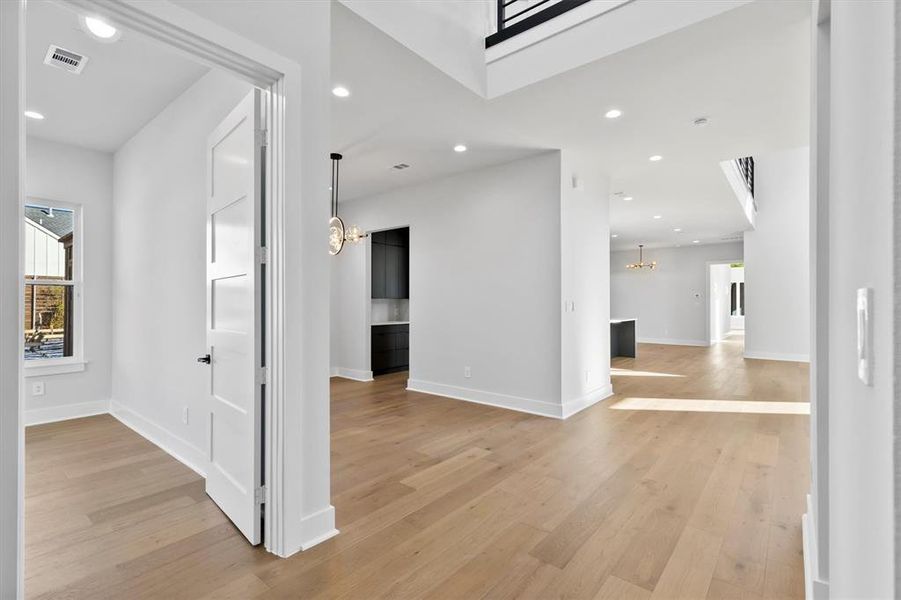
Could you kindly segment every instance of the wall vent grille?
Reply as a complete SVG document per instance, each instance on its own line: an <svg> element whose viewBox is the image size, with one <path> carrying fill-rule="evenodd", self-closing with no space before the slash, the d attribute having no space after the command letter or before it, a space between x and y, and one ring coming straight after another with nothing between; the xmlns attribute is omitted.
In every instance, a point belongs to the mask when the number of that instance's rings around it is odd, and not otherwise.
<svg viewBox="0 0 901 600"><path fill-rule="evenodd" d="M88 61L87 57L78 53L60 47L55 45L50 45L43 63L75 74L80 74Z"/></svg>

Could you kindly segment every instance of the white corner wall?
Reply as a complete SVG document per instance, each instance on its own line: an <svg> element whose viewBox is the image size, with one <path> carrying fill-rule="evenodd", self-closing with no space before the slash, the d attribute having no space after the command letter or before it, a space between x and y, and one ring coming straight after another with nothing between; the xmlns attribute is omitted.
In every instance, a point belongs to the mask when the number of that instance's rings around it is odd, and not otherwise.
<svg viewBox="0 0 901 600"><path fill-rule="evenodd" d="M112 413L202 473L206 463L208 370L194 360L207 352L206 329L206 143L208 135L251 89L250 85L218 71L211 71L179 96L114 154L115 207L113 225L113 330ZM188 423L181 422L184 407L189 411Z"/></svg>
<svg viewBox="0 0 901 600"><path fill-rule="evenodd" d="M830 134L828 291L829 295L828 382L829 595L833 598L898 598L896 484L899 466L892 457L897 450L895 414L897 403L897 300L898 180L897 66L898 6L895 2L864 1L831 3L831 111ZM865 287L873 288L874 378L872 387L863 384L857 377L856 347L857 341L856 290Z"/></svg>
<svg viewBox="0 0 901 600"><path fill-rule="evenodd" d="M369 231L410 226L410 389L552 416L561 416L560 331L560 153L551 153L454 176L343 204L339 209L345 221ZM367 246L349 246L332 259L334 304L332 314L333 372L369 372L368 289ZM471 366L471 378L464 377L464 366Z"/></svg>
<svg viewBox="0 0 901 600"><path fill-rule="evenodd" d="M809 199L809 148L805 146L755 157L755 196L758 206L756 229L744 234L746 298L745 327L745 357L752 358L797 361L808 361L810 344Z"/></svg>
<svg viewBox="0 0 901 600"><path fill-rule="evenodd" d="M638 249L612 252L610 262L611 318L637 318L637 337L640 342L705 346L709 345L707 297L708 293L708 263L739 261L743 258L743 244L738 242L725 244L695 245L678 248L645 249L645 261L657 260L659 266L653 271L645 270L635 271L627 269L625 265L638 261Z"/></svg>
<svg viewBox="0 0 901 600"><path fill-rule="evenodd" d="M26 196L43 200L73 203L82 206L83 224L83 284L82 288L84 357L87 362L84 371L75 373L31 376L25 368L25 421L27 425L101 413L108 411L111 388L111 305L113 178L113 159L111 154L29 137L26 144ZM44 396L32 396L31 383L44 382L45 392Z"/></svg>
<svg viewBox="0 0 901 600"><path fill-rule="evenodd" d="M587 155L565 149L561 154L560 180L561 300L561 396L564 418L613 394L610 375L610 274L607 268L610 260L609 233L609 180L601 174L596 163Z"/></svg>

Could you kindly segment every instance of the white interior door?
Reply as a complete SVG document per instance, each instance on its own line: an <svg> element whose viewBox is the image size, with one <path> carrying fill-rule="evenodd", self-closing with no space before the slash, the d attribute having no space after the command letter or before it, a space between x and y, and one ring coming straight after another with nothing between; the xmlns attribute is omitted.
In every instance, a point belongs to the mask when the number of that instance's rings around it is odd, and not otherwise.
<svg viewBox="0 0 901 600"><path fill-rule="evenodd" d="M262 358L262 285L260 258L262 211L262 162L258 131L262 130L261 92L254 89L215 130L208 139L207 266L207 321L210 370L209 459L205 491L253 544L261 543L262 461Z"/></svg>

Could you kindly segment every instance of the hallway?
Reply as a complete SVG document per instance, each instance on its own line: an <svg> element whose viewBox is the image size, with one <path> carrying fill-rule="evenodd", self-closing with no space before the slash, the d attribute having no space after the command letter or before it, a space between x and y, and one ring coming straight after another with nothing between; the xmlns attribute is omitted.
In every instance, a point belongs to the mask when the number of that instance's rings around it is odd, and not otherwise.
<svg viewBox="0 0 901 600"><path fill-rule="evenodd" d="M332 486L340 536L285 561L248 546L203 493L201 479L109 416L100 416L27 429L27 597L165 598L425 598L801 598L804 592L800 525L807 485L808 418L802 415L807 395L807 364L743 360L738 338L710 348L642 344L637 359L614 360L615 396L563 422L404 390L406 372L386 376L371 384L332 379ZM668 410L622 409L635 399L668 401ZM58 533L71 544L60 554ZM710 405L687 400L722 400Z"/></svg>

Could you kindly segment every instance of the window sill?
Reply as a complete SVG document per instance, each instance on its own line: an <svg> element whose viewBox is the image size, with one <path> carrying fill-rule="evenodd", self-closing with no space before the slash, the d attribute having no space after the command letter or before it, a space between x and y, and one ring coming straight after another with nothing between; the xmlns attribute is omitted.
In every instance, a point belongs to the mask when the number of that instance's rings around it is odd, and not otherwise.
<svg viewBox="0 0 901 600"><path fill-rule="evenodd" d="M51 360L43 361L39 360L27 361L24 367L24 373L25 377L30 377L54 375L83 372L87 363L86 361L79 359L68 359L64 360Z"/></svg>

